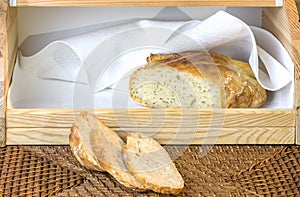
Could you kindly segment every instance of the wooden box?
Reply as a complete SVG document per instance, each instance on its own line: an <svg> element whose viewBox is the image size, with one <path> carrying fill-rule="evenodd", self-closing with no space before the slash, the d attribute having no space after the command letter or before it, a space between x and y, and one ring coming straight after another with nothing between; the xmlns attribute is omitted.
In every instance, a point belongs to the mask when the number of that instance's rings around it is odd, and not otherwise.
<svg viewBox="0 0 300 197"><path fill-rule="evenodd" d="M37 0L17 0L8 2L8 0L0 0L0 24L1 36L0 41L1 93L1 110L0 141L1 145L48 144L54 145L63 144L68 144L68 137L71 125L78 112L85 109L36 109L7 109L7 95L10 84L18 50L18 26L18 7L49 6L107 6L107 10L115 6L137 6L141 7L148 6L205 6L262 7L262 17L261 26L275 35L282 43L290 54L295 65L295 88L293 109L201 109L197 110L179 109L92 109L107 125L115 129L120 135L124 135L127 131L138 131L151 134L160 142L164 144L300 144L300 124L298 115L300 102L299 91L300 83L300 25L295 0L286 0L282 2L277 0L239 0L235 1L223 0L164 0L135 0L90 0L86 1L58 0L45 1Z"/></svg>

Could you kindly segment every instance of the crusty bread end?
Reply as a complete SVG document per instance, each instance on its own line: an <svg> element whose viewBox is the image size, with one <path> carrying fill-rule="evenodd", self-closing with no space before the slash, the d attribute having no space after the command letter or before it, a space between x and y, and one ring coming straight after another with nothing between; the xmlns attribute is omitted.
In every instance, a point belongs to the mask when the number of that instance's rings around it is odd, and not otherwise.
<svg viewBox="0 0 300 197"><path fill-rule="evenodd" d="M72 152L76 159L84 166L89 169L99 171L105 171L101 166L96 157L90 142L91 140L91 135L92 125L96 123L91 122L89 122L94 120L90 118L89 119L90 115L86 112L84 112L80 114L79 115L72 126L71 131L69 137L69 142L71 149Z"/></svg>

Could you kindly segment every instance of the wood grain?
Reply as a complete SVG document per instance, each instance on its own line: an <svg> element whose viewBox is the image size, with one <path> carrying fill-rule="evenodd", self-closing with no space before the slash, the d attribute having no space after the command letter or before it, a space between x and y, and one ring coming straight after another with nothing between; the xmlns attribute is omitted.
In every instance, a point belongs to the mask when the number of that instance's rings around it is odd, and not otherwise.
<svg viewBox="0 0 300 197"><path fill-rule="evenodd" d="M6 43L6 24L7 8L8 10L7 2L3 1L5 0L0 0L0 81L3 82L4 80L4 70L5 58L4 58L6 47L5 49ZM1 96L3 96L2 94ZM3 95L3 92L2 93Z"/></svg>
<svg viewBox="0 0 300 197"><path fill-rule="evenodd" d="M297 10L296 5L294 0L286 0L284 6L280 8L264 8L263 11L262 27L271 32L279 39L286 48L292 57L295 63L297 64L295 68L296 74L296 79L300 78L299 56L300 48L300 29L299 16Z"/></svg>
<svg viewBox="0 0 300 197"><path fill-rule="evenodd" d="M5 120L6 96L6 92L8 88L9 81L7 81L7 70L8 66L13 59L14 62L15 57L11 51L12 48L11 43L17 43L16 34L11 34L16 26L16 22L12 22L16 17L16 13L13 11L17 8L12 8L8 6L8 1L1 1L0 4L1 8L0 9L0 24L1 22L0 29L0 72L0 146L4 146L6 137L5 126Z"/></svg>
<svg viewBox="0 0 300 197"><path fill-rule="evenodd" d="M288 51L291 56L293 61L295 64L295 81L294 108L296 109L300 107L300 27L299 16L297 11L296 4L294 0L285 0L284 6L281 8L263 8L263 15L262 26L266 29L274 34L282 43ZM297 134L296 135L296 143L300 144L300 123L299 118L297 118L296 129Z"/></svg>
<svg viewBox="0 0 300 197"><path fill-rule="evenodd" d="M295 136L295 144L300 145L300 108L298 108L297 111L297 119L296 123Z"/></svg>
<svg viewBox="0 0 300 197"><path fill-rule="evenodd" d="M0 146L4 146L5 144L5 133L6 135L5 128L5 107L4 86L4 82L5 76L4 78L5 73L4 68L7 62L7 30L8 6L7 1L1 0L0 1Z"/></svg>
<svg viewBox="0 0 300 197"><path fill-rule="evenodd" d="M158 0L151 1L141 0L137 1L129 0L122 1L112 0L89 0L85 1L63 0L17 0L17 6L169 6L173 5L180 6L202 6L206 5L227 6L264 6L262 26L272 32L284 45L291 55L295 64L295 77L296 81L295 106L294 110L268 109L241 109L189 110L135 109L98 109L93 112L109 126L113 128L122 136L128 131L138 131L151 134L162 143L167 144L287 144L300 143L300 124L296 108L300 107L300 99L299 94L300 86L300 60L299 56L300 46L300 29L294 0L286 0L283 7L275 8L277 0L249 1L233 1L223 0L219 1L185 0L168 0L164 1ZM68 134L73 122L79 111L71 109L15 109L6 111L7 144L11 145L22 144L68 144ZM17 51L17 13L15 8L8 8L5 12L5 52L5 80L6 92L9 83ZM2 135L6 129L2 127Z"/></svg>
<svg viewBox="0 0 300 197"><path fill-rule="evenodd" d="M209 129L193 128L184 128L180 129L172 128L162 128L159 130L147 129L139 130L139 128L132 128L126 132L122 129L114 129L122 138L127 132L138 130L146 135L151 135L162 144L180 144L184 145L197 144L266 144L294 144L294 128L290 127L279 128L277 127L266 127L262 128L258 127L254 127L250 128L221 128L219 129L215 128ZM30 145L39 145L43 144L62 145L69 144L69 136L70 128L12 128L7 130L7 145L17 145L21 144Z"/></svg>
<svg viewBox="0 0 300 197"><path fill-rule="evenodd" d="M236 0L232 1L228 0L163 0L165 1L159 0L79 0L22 0L17 0L17 6L279 6L276 0Z"/></svg>
<svg viewBox="0 0 300 197"><path fill-rule="evenodd" d="M8 11L7 20L7 44L6 42L7 50L7 55L6 59L7 61L5 65L4 66L4 71L5 89L5 99L7 94L9 86L11 82L13 70L15 65L16 58L18 50L18 32L17 13L17 8L9 7Z"/></svg>
<svg viewBox="0 0 300 197"><path fill-rule="evenodd" d="M0 31L0 146L4 146L6 137L5 133L5 121L6 97L13 67L16 58L18 41L17 36L17 24L16 19L17 17L16 8L12 8L8 6L8 1L0 0Z"/></svg>
<svg viewBox="0 0 300 197"><path fill-rule="evenodd" d="M169 109L97 109L92 111L106 124L110 127L115 128L121 127L158 128L163 126L172 128L183 127L201 127L206 128L210 127L219 128L225 127L229 128L236 127L295 127L295 122L296 114L294 110L259 109L211 109L191 110ZM71 109L10 109L12 110L7 110L6 117L7 128L32 128L36 127L41 128L70 128L74 120L79 112Z"/></svg>
<svg viewBox="0 0 300 197"><path fill-rule="evenodd" d="M295 114L293 110L277 110L255 109L214 109L192 110L170 109L99 109L89 111L96 114L102 121L115 130L122 136L127 132L142 132L149 135L153 135L160 142L164 144L267 144L290 144L294 143L295 125ZM61 109L54 110L48 109L16 109L7 111L7 144L68 144L68 135L73 122L77 115L81 111L76 111L68 109L63 110Z"/></svg>

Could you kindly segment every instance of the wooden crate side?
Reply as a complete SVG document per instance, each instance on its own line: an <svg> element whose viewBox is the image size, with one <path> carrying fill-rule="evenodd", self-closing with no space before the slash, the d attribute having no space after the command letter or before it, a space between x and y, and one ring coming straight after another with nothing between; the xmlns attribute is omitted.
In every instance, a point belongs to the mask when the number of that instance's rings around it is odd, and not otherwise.
<svg viewBox="0 0 300 197"><path fill-rule="evenodd" d="M291 56L293 61L295 64L295 79L297 83L299 83L300 75L300 27L299 16L297 11L296 4L294 0L286 0L283 7L279 8L264 8L263 10L262 27L274 34L282 43L285 47ZM295 107L300 106L300 100L297 96L295 99Z"/></svg>
<svg viewBox="0 0 300 197"><path fill-rule="evenodd" d="M282 5L282 0L239 0L235 1L227 0L163 0L165 1L159 0L83 0L79 1L71 0L16 0L16 6L278 6Z"/></svg>
<svg viewBox="0 0 300 197"><path fill-rule="evenodd" d="M9 7L8 11L7 26L7 45L6 43L7 49L7 62L4 68L5 80L4 78L5 84L5 96L7 96L8 89L12 79L13 70L15 65L17 55L18 51L18 31L17 12L17 8L13 7Z"/></svg>
<svg viewBox="0 0 300 197"><path fill-rule="evenodd" d="M283 44L286 48L291 56L295 65L295 87L294 102L294 106L295 110L299 112L298 108L300 107L300 27L299 16L297 10L296 4L294 0L285 0L283 8L263 8L263 17L262 26L266 29L273 33ZM299 118L296 119L295 140L296 144L300 144L300 123Z"/></svg>
<svg viewBox="0 0 300 197"><path fill-rule="evenodd" d="M120 128L124 127L128 128L132 127L147 128L158 128L162 127L177 128L191 128L195 127L204 128L219 128L260 127L295 127L296 112L294 110L268 109L210 109L192 110L170 109L156 109L141 108L137 109L98 109L92 110L104 123L113 128ZM70 128L74 120L80 111L81 110L65 109L9 109L6 113L6 118L7 128Z"/></svg>
<svg viewBox="0 0 300 197"><path fill-rule="evenodd" d="M4 65L6 64L7 48L6 46L7 42L6 37L7 39L7 18L8 8L7 1L3 0L0 0L0 146L3 146L5 143L5 110L4 87Z"/></svg>
<svg viewBox="0 0 300 197"><path fill-rule="evenodd" d="M90 111L96 114L99 119L115 130L122 136L127 132L144 132L145 134L152 135L160 142L164 144L293 144L295 136L295 115L294 110L243 109L210 109L192 110L170 109L150 109L98 109ZM7 111L7 144L11 145L22 144L68 144L68 137L70 129L75 119L80 111L75 111L71 109L15 109Z"/></svg>
<svg viewBox="0 0 300 197"><path fill-rule="evenodd" d="M300 108L298 108L297 111L297 119L296 123L295 136L295 144L300 145Z"/></svg>
<svg viewBox="0 0 300 197"><path fill-rule="evenodd" d="M8 65L13 61L11 60L16 58L12 55L11 46L16 44L14 31L16 26L14 23L16 16L15 12L16 8L12 8L8 6L8 1L1 1L0 4L0 146L4 146L6 137L5 136L6 132L5 131L5 119L6 97L6 93L8 89L7 76L8 76L7 69Z"/></svg>
<svg viewBox="0 0 300 197"><path fill-rule="evenodd" d="M295 132L293 127L259 127L227 128L160 128L152 128L142 129L138 128L113 128L122 138L126 133L138 131L143 133L146 135L151 135L155 139L162 144L180 144L184 145L197 144L208 144L212 145L217 144L294 144ZM69 138L70 128L7 128L7 145L64 145L69 144Z"/></svg>
<svg viewBox="0 0 300 197"><path fill-rule="evenodd" d="M0 37L1 35L0 42L0 93L0 146L5 146L6 133L5 114L7 93L11 78L14 65L16 58L18 46L17 31L17 8L13 8L8 6L8 1L0 0L0 24L1 22L0 29Z"/></svg>

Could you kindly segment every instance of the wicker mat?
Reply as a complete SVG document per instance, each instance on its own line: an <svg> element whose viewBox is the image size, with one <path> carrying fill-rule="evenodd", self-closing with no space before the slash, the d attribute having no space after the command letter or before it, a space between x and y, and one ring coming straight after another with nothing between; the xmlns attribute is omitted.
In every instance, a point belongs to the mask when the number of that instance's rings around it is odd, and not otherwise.
<svg viewBox="0 0 300 197"><path fill-rule="evenodd" d="M182 175L186 184L184 189L179 196L300 196L300 147L294 146L227 146L165 146ZM0 196L167 196L149 192L139 193L126 188L119 184L108 174L104 172L97 172L91 171L81 166L71 154L69 146L8 146L4 148L0 148L0 166L1 170L0 179Z"/></svg>

